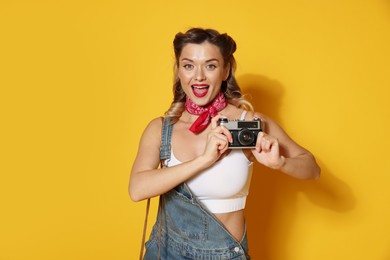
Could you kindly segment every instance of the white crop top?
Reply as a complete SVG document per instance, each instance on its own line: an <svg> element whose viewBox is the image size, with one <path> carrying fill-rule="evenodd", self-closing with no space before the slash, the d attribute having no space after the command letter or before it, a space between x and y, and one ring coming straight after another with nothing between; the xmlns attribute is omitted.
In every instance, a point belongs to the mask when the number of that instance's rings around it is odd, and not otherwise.
<svg viewBox="0 0 390 260"><path fill-rule="evenodd" d="M241 149L233 149L221 160L216 162L214 165L187 181L188 186L192 192L209 211L213 213L224 213L236 211L243 209L245 207L246 199L248 194L252 172L252 167L253 163L249 161ZM176 158L171 149L171 157L168 163L168 167L183 163Z"/></svg>

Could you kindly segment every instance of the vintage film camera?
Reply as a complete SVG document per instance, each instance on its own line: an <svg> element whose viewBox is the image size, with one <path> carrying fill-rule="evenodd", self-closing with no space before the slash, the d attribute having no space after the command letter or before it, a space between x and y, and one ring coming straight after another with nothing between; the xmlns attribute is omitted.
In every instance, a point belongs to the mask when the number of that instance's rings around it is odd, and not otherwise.
<svg viewBox="0 0 390 260"><path fill-rule="evenodd" d="M262 124L261 120L256 118L252 121L233 120L229 120L226 118L220 118L218 124L226 127L231 133L233 138L233 142L229 144L229 148L234 149L254 148L256 146L257 136L260 131L263 131Z"/></svg>

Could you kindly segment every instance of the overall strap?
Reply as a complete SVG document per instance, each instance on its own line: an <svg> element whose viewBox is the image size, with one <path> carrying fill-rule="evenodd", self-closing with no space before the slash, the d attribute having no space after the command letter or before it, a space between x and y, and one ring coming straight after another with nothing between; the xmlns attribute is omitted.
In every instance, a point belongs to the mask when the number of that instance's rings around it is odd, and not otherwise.
<svg viewBox="0 0 390 260"><path fill-rule="evenodd" d="M171 155L171 141L173 124L170 124L169 119L165 117L164 116L162 127L160 153L161 168L166 167L170 159ZM147 201L143 232L141 246L140 255L139 259L141 260L143 259L143 255L147 225L148 218L150 206L150 197ZM158 253L159 257L158 257L160 260L160 251L161 229L161 223L159 223L159 238ZM160 195L159 204L159 215L161 211L161 197ZM161 222L161 217L160 220Z"/></svg>
<svg viewBox="0 0 390 260"><path fill-rule="evenodd" d="M169 118L165 117L164 116L162 127L161 141L160 152L160 156L161 168L163 168L168 167L168 163L171 157L171 141L173 124L171 122ZM160 255L160 250L162 231L162 216L161 218L163 199L162 201L162 196L160 196L159 201L159 208L158 212L159 216L159 221L158 226L159 224L158 239L158 260L160 260L161 254Z"/></svg>
<svg viewBox="0 0 390 260"><path fill-rule="evenodd" d="M165 117L164 118L162 128L161 144L160 149L160 160L162 163L161 167L167 167L167 165L170 159L171 153L171 141L173 124L171 124L169 119Z"/></svg>

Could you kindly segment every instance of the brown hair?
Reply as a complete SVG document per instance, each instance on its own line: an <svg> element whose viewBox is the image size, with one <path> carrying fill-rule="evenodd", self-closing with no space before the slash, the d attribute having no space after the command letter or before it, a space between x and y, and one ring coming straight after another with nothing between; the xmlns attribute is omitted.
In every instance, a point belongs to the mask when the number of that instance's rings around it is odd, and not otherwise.
<svg viewBox="0 0 390 260"><path fill-rule="evenodd" d="M173 41L176 64L175 65L175 77L173 87L174 98L169 110L164 114L168 117L171 117L175 122L177 118L179 118L184 110L184 104L186 96L183 90L179 79L177 75L177 70L181 53L185 45L189 43L200 44L206 41L218 47L224 60L225 67L230 63L230 69L228 79L222 83L221 90L224 94L228 102L242 108L253 111L253 106L243 96L240 88L234 76L234 74L236 67L236 62L233 54L236 50L236 43L230 36L225 33L221 34L217 31L212 29L193 28L184 33L177 33Z"/></svg>

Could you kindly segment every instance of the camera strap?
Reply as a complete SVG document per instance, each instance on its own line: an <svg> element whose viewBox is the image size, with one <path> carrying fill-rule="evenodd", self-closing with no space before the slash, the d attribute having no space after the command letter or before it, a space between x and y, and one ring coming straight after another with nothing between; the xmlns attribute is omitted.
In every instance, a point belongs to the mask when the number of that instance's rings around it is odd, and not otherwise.
<svg viewBox="0 0 390 260"><path fill-rule="evenodd" d="M168 166L168 163L170 159L171 153L171 140L173 124L171 124L168 118L164 117L162 125L161 141L160 152L160 168L164 168ZM147 201L146 209L142 239L139 259L142 260L144 251L146 232L149 213L150 205L150 197ZM159 236L158 255L160 260L160 248L161 232L162 226L161 219L160 217L159 230ZM161 195L159 201L159 209L158 211L161 215Z"/></svg>

